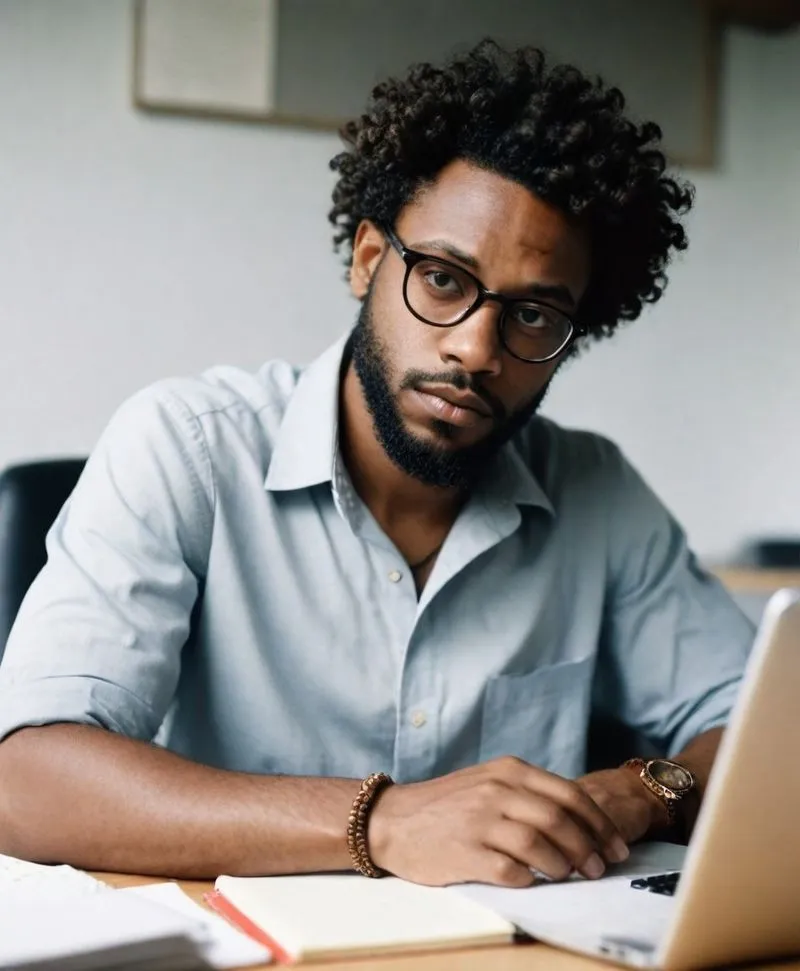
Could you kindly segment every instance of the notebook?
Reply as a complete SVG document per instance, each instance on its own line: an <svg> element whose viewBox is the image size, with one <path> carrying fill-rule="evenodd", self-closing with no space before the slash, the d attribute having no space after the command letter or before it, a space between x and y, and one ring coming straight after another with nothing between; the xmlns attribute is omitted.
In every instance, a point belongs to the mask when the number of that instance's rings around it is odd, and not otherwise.
<svg viewBox="0 0 800 971"><path fill-rule="evenodd" d="M110 890L73 896L52 894L41 897L25 892L19 895L4 894L0 911L0 967L6 971L131 971L141 968L147 971L186 971L208 967L193 937L194 923L182 915L147 901Z"/></svg>
<svg viewBox="0 0 800 971"><path fill-rule="evenodd" d="M96 965L106 970L118 959L129 969L137 966L139 952L148 971L177 967L188 960L197 966L196 952L208 967L223 969L265 964L271 959L270 952L194 901L173 882L159 883L116 890L83 872L66 865L42 865L0 854L0 970L5 971L13 955L17 968L43 967L42 961L50 961L61 970L66 962L72 962L76 969ZM163 940L163 921L153 916L153 908L166 912L173 928L179 914L185 918L176 950L173 942ZM122 903L82 905L81 898L98 894L120 896ZM150 902L143 913L139 904L124 904L127 896ZM113 908L109 914L102 908L102 921L92 928L97 906ZM51 940L43 953L40 938L44 926ZM47 917L48 907L56 909L58 916L56 925ZM109 937L109 927L120 936L117 941ZM14 902L13 919L9 918L8 904ZM187 959L186 937L192 944ZM116 955L117 944L123 949Z"/></svg>
<svg viewBox="0 0 800 971"><path fill-rule="evenodd" d="M254 965L263 965L272 960L269 949L253 940L221 917L195 902L174 881L134 887L113 891L125 895L133 895L178 912L197 922L201 933L196 935L201 953L210 966L217 969L239 969Z"/></svg>
<svg viewBox="0 0 800 971"><path fill-rule="evenodd" d="M220 876L206 899L210 906L257 940L269 947L280 962L292 963L333 957L344 959L365 953L400 952L496 944L512 940L515 926L478 903L450 893L445 889L420 886L390 876L376 881L352 873L248 878Z"/></svg>
<svg viewBox="0 0 800 971"><path fill-rule="evenodd" d="M0 854L0 901L7 892L18 898L24 893L39 898L52 895L73 896L109 891L107 885L68 865L43 865Z"/></svg>

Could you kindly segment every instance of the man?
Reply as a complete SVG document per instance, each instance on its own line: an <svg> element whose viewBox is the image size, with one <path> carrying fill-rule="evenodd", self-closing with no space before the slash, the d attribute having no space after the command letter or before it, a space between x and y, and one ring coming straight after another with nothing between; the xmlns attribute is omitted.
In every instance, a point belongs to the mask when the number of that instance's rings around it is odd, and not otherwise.
<svg viewBox="0 0 800 971"><path fill-rule="evenodd" d="M691 824L740 680L753 632L718 584L697 568L678 526L612 444L597 436L562 429L534 415L559 365L582 344L607 334L661 296L669 255L687 244L679 217L691 204L690 190L665 176L657 126L628 121L620 93L565 67L548 68L535 49L508 53L486 42L441 69L426 64L375 89L367 113L346 127L331 218L348 253L350 286L361 307L355 331L303 371L272 361L256 375L218 368L197 379L164 382L134 397L116 414L49 537L49 562L26 598L0 671L0 852L87 867L188 877L343 869L353 856L345 836L352 805L365 864L431 885L473 880L523 887L537 870L559 879L575 870L595 878L635 840ZM588 715L593 707L612 713L675 756L658 778L626 765L583 776ZM377 771L395 781L361 799L360 781Z"/></svg>

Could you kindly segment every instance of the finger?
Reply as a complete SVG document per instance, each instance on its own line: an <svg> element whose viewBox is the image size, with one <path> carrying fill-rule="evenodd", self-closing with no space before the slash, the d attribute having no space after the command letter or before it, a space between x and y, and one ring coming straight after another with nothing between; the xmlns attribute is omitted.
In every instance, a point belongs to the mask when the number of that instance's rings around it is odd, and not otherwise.
<svg viewBox="0 0 800 971"><path fill-rule="evenodd" d="M574 868L587 878L594 879L602 875L605 870L605 865L599 851L599 844L591 832L565 808L549 798L517 790L505 800L502 811L509 821L527 830L529 843L538 850L538 836L543 837L559 854L567 866L567 874L555 875L545 868L539 868L555 879L562 879Z"/></svg>
<svg viewBox="0 0 800 971"><path fill-rule="evenodd" d="M517 776L520 784L532 794L546 797L568 812L592 834L600 851L611 861L618 862L625 854L625 844L621 834L612 820L582 788L576 783L534 766L518 761Z"/></svg>
<svg viewBox="0 0 800 971"><path fill-rule="evenodd" d="M480 870L481 874L478 878L480 882L511 888L523 888L531 886L535 880L534 875L529 867L506 854L495 850L487 848Z"/></svg>
<svg viewBox="0 0 800 971"><path fill-rule="evenodd" d="M530 869L533 869L556 881L565 880L574 869L572 862L543 832L524 823L513 819L501 819L494 824L486 835L486 845Z"/></svg>

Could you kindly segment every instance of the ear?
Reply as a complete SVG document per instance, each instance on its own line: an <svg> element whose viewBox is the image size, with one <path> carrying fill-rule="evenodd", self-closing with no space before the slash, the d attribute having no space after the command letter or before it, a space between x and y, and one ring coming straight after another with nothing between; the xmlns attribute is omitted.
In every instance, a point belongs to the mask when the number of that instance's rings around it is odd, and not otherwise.
<svg viewBox="0 0 800 971"><path fill-rule="evenodd" d="M375 224L366 219L361 221L357 229L353 245L353 255L350 273L350 283L351 291L356 298L360 300L366 296L372 278L385 252L387 244L385 237Z"/></svg>

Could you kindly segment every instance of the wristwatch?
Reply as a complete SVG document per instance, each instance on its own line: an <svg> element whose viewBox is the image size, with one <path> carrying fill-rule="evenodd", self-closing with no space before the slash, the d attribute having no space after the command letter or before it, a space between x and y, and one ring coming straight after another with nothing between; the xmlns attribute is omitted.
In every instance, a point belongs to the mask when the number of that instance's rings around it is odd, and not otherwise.
<svg viewBox="0 0 800 971"><path fill-rule="evenodd" d="M642 782L653 794L657 796L665 807L669 824L672 825L675 821L677 805L696 787L696 779L691 771L679 763L665 759L658 759L645 760L638 757L625 761L624 766L636 770Z"/></svg>

